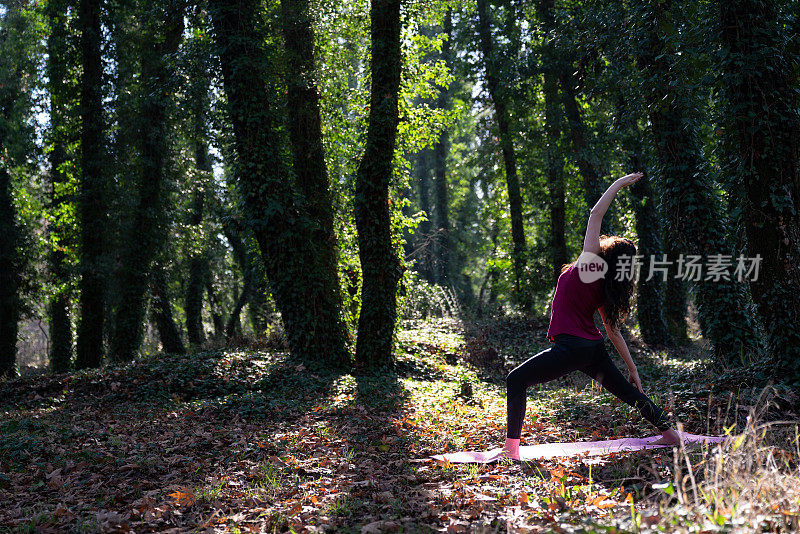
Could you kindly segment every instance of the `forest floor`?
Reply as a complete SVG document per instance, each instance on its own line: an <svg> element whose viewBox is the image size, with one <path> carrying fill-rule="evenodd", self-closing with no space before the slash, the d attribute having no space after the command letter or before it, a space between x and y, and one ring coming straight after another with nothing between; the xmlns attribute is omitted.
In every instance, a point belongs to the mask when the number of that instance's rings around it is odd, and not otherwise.
<svg viewBox="0 0 800 534"><path fill-rule="evenodd" d="M564 458L518 464L448 465L429 459L429 455L458 450L480 450L502 446L505 427L504 378L507 370L546 347L544 321L511 320L465 325L449 320L407 323L399 336L397 369L379 374L361 375L313 373L281 352L256 347L213 350L183 356L159 355L123 366L110 366L96 371L18 379L0 385L0 532L429 532L496 532L797 531L800 527L800 473L798 469L796 392L780 387L766 387L756 367L725 371L710 364L700 346L655 352L630 342L646 392L658 403L668 407L690 433L733 436L726 444L694 450L664 449L587 458ZM652 435L654 431L633 412L578 372L530 391L522 444Z"/></svg>

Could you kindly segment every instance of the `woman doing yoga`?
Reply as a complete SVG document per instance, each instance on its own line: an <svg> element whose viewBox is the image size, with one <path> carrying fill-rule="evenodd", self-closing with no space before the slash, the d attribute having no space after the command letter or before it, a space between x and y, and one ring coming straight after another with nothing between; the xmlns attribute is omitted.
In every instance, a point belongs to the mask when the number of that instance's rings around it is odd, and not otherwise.
<svg viewBox="0 0 800 534"><path fill-rule="evenodd" d="M628 314L633 286L633 276L616 276L620 256L634 257L637 249L629 239L617 236L600 236L601 221L617 192L641 179L642 173L633 173L616 180L606 191L591 210L584 241L582 253L576 262L564 266L558 279L551 307L551 317L547 337L554 345L532 357L511 371L506 380L507 400L507 438L501 456L519 460L520 437L526 406L526 391L528 387L556 379L573 371L580 370L598 382L611 393L629 405L638 409L642 416L662 432L662 437L653 444L678 444L680 437L670 426L667 414L644 394L638 372L618 327ZM627 365L630 373L630 382L624 378L612 361L605 347L603 336L593 323L594 310L599 310L607 334Z"/></svg>

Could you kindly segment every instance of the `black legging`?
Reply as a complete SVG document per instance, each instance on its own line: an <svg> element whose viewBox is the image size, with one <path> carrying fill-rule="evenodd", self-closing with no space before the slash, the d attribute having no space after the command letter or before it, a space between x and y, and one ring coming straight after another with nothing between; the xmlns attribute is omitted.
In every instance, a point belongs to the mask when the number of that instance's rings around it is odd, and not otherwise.
<svg viewBox="0 0 800 534"><path fill-rule="evenodd" d="M511 371L506 379L507 399L507 437L513 439L520 438L526 407L526 389L531 386L553 380L576 370L580 370L598 382L608 391L629 405L639 410L642 416L662 432L670 427L668 414L657 406L626 379L616 367L607 352L603 340L591 340L567 334L560 334L555 337L554 345L532 357Z"/></svg>

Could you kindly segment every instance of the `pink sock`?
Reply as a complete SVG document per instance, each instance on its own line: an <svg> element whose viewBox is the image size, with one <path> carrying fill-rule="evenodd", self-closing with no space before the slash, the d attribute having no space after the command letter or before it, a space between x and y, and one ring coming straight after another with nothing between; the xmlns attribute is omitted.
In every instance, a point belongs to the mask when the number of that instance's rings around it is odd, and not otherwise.
<svg viewBox="0 0 800 534"><path fill-rule="evenodd" d="M507 452L508 456L514 459L519 459L519 453L520 439L506 438L505 444L503 448L505 452Z"/></svg>

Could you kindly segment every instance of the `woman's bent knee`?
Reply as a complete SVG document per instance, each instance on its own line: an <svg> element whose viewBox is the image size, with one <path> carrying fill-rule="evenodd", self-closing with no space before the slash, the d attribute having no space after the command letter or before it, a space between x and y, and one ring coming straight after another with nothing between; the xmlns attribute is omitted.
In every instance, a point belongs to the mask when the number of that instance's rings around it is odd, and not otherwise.
<svg viewBox="0 0 800 534"><path fill-rule="evenodd" d="M508 374L506 378L506 387L507 391L517 391L521 389L524 389L524 385L521 374L516 368Z"/></svg>

